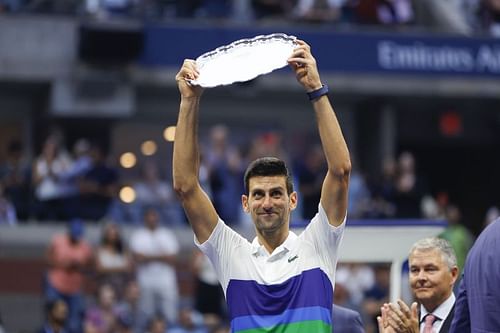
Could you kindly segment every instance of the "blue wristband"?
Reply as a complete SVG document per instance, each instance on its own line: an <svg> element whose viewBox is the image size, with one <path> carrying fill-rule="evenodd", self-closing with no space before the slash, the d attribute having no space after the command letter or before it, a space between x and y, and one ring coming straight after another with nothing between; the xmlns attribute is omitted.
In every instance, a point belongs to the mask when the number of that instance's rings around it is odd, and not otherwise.
<svg viewBox="0 0 500 333"><path fill-rule="evenodd" d="M321 88L318 89L307 93L308 96L310 101L311 101L315 100L324 95L327 95L329 91L328 85L324 84L323 84Z"/></svg>

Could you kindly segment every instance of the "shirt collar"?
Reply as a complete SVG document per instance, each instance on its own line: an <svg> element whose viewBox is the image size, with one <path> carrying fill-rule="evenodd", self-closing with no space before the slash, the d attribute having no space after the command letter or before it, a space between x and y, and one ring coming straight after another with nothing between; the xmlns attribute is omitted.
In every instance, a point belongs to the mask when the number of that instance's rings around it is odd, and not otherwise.
<svg viewBox="0 0 500 333"><path fill-rule="evenodd" d="M274 250L273 253L269 254L263 245L260 244L257 237L254 238L252 242L252 254L255 256L263 256L274 257L279 254L289 252L292 248L295 242L298 237L293 231L289 230L289 234L283 243Z"/></svg>
<svg viewBox="0 0 500 333"><path fill-rule="evenodd" d="M444 321L447 317L453 307L453 306L455 302L455 296L453 292L452 292L450 296L433 311L432 313L442 321ZM422 322L423 318L429 313L422 304L420 307L420 322Z"/></svg>

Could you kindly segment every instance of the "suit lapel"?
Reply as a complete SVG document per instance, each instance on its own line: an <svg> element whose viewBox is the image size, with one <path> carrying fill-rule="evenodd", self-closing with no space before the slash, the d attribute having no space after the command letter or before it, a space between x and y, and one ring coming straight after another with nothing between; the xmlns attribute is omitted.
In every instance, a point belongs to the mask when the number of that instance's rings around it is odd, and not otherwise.
<svg viewBox="0 0 500 333"><path fill-rule="evenodd" d="M440 329L439 333L448 333L451 323L453 319L454 314L455 304L454 304L447 317Z"/></svg>

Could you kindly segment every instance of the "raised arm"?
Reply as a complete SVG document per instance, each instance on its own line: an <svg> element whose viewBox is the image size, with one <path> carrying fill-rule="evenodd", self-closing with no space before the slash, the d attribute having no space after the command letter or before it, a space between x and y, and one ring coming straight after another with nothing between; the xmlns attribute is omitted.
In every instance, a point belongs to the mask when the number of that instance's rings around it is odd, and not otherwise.
<svg viewBox="0 0 500 333"><path fill-rule="evenodd" d="M199 182L199 168L200 158L198 140L198 121L199 105L202 92L202 87L188 85L187 80L197 78L198 74L194 60L185 60L180 70L176 76L176 79L181 96L180 108L178 118L175 136L173 158L173 182L174 188L182 204L197 239L201 243L205 242L210 236L218 221L218 216L213 205L207 195L203 190Z"/></svg>
<svg viewBox="0 0 500 333"><path fill-rule="evenodd" d="M339 124L333 109L327 96L324 95L312 101L313 108L315 112L319 133L326 158L328 166L328 170L322 186L321 197L321 203L327 214L330 224L336 226L340 225L344 220L347 209L347 203L349 179L351 168L351 164L348 149ZM322 87L322 84L315 60L311 53L310 46L301 40L297 40L298 46L288 60L289 64L295 72L298 81L305 88L306 92L312 92Z"/></svg>

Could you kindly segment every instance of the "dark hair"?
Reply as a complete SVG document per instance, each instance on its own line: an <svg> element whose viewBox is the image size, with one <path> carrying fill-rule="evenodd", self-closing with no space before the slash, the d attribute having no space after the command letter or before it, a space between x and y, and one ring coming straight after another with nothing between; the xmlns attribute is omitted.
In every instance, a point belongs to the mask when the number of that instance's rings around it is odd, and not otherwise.
<svg viewBox="0 0 500 333"><path fill-rule="evenodd" d="M123 244L121 232L119 228L116 224L112 223L107 223L109 224L105 224L102 230L101 235L101 244L104 245L111 244L116 251L121 254L124 252L124 246ZM111 227L115 227L117 234L117 238L114 243L110 243L110 241L107 235L108 231Z"/></svg>
<svg viewBox="0 0 500 333"><path fill-rule="evenodd" d="M250 164L245 172L244 178L244 182L246 194L249 194L249 182L250 178L254 177L263 176L284 176L286 180L287 193L289 194L293 192L293 186L292 177L284 161L274 157L263 157L257 159L250 163Z"/></svg>

